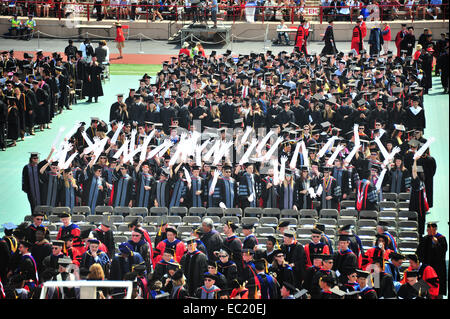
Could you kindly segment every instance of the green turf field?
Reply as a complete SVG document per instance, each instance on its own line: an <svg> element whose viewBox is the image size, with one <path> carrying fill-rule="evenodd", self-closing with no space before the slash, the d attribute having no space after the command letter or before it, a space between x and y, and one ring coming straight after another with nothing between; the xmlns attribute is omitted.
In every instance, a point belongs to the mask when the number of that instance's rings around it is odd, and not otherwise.
<svg viewBox="0 0 450 319"><path fill-rule="evenodd" d="M156 75L157 72L161 69L161 65L157 64L141 65L143 64L111 64L110 67L110 74L113 75L145 75L143 74L147 73L150 75Z"/></svg>

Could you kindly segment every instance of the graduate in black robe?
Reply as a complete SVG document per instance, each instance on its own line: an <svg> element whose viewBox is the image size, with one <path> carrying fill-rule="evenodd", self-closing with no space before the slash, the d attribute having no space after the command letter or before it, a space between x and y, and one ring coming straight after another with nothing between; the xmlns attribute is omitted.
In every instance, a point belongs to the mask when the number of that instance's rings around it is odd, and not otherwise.
<svg viewBox="0 0 450 319"><path fill-rule="evenodd" d="M35 93L32 89L33 85L32 84L28 82L24 84L24 92L25 98L24 105L26 105L26 109L24 117L25 124L26 130L30 135L35 135L34 131L35 119L37 111L38 106Z"/></svg>
<svg viewBox="0 0 450 319"><path fill-rule="evenodd" d="M205 182L203 178L199 176L200 167L195 165L192 168L191 183L187 185L187 192L186 197L187 203L186 203L188 207L203 207L203 203L205 202L205 195L204 188Z"/></svg>
<svg viewBox="0 0 450 319"><path fill-rule="evenodd" d="M150 173L149 163L147 162L140 161L140 163L136 166L135 170L137 174L136 183L136 191L134 207L145 207L149 209L153 206L154 202L155 184L155 179Z"/></svg>
<svg viewBox="0 0 450 319"><path fill-rule="evenodd" d="M214 174L216 174L216 172L214 172L215 168L213 165L211 168L211 173L205 184L205 188L204 191L206 195L205 195L207 202L207 207L219 207L219 204L224 201L223 200L225 197L225 191L223 179L219 176L217 179L214 189L211 189L214 178Z"/></svg>
<svg viewBox="0 0 450 319"><path fill-rule="evenodd" d="M53 162L49 161L39 170L39 178L41 185L41 203L47 206L56 207L59 199L58 196L58 191L60 188L61 182L60 173L58 165L58 162ZM50 166L50 170L46 170L48 166Z"/></svg>
<svg viewBox="0 0 450 319"><path fill-rule="evenodd" d="M309 194L308 189L313 188L314 189L317 185L318 179L312 179L309 175L307 166L301 166L301 174L300 178L296 181L296 192L295 190L296 198L296 202L295 204L298 210L303 209L313 209L313 200Z"/></svg>
<svg viewBox="0 0 450 319"><path fill-rule="evenodd" d="M186 240L188 252L181 258L180 262L181 268L186 277L186 282L187 288L189 295L193 296L196 290L203 285L204 278L203 277L204 273L208 271L208 260L206 255L197 249L197 245L195 237L191 237Z"/></svg>
<svg viewBox="0 0 450 319"><path fill-rule="evenodd" d="M114 174L115 176L115 180L113 184L112 197L112 207L127 207L131 204L132 196L132 192L134 180L128 173L128 165L121 163L116 167Z"/></svg>
<svg viewBox="0 0 450 319"><path fill-rule="evenodd" d="M337 53L336 45L334 39L333 24L333 20L329 20L328 23L329 24L322 39L325 43L325 45L323 49L322 50L321 55L333 55Z"/></svg>
<svg viewBox="0 0 450 319"><path fill-rule="evenodd" d="M333 268L337 273L339 271L338 275L341 283L347 279L346 275L351 271L358 268L358 258L349 247L350 241L348 235L340 235L338 245L339 250L335 252L333 257L334 261Z"/></svg>
<svg viewBox="0 0 450 319"><path fill-rule="evenodd" d="M439 279L439 295L446 295L447 291L447 284L446 257L446 252L448 248L446 237L438 232L437 231L437 222L429 222L426 229L428 234L421 238L418 246L416 252L417 255L424 265L426 264L432 267L435 271Z"/></svg>
<svg viewBox="0 0 450 319"><path fill-rule="evenodd" d="M237 189L238 187L237 182L232 176L232 167L228 165L224 165L223 170L223 177L222 179L224 187L224 192L225 196L223 200L223 202L227 208L233 208L237 206Z"/></svg>
<svg viewBox="0 0 450 319"><path fill-rule="evenodd" d="M412 168L411 192L410 195L409 210L417 212L418 216L418 231L420 235L423 235L425 230L425 225L426 213L428 212L429 208L427 200L427 196L424 183L423 168L417 166L417 162L415 159Z"/></svg>
<svg viewBox="0 0 450 319"><path fill-rule="evenodd" d="M40 86L39 81L35 80L33 82L33 92L36 98L37 107L35 115L35 123L39 125L41 130L44 128L44 125L48 124L50 120L49 117L49 97L47 93Z"/></svg>
<svg viewBox="0 0 450 319"><path fill-rule="evenodd" d="M81 193L80 189L76 183L76 179L74 178L72 168L68 168L64 170L63 175L60 182L60 186L58 190L58 206L68 207L72 210L76 203L76 197L79 197Z"/></svg>
<svg viewBox="0 0 450 319"><path fill-rule="evenodd" d="M91 212L95 212L95 206L102 206L105 204L106 184L104 180L101 176L101 166L91 164L93 160L85 169L83 179L82 205L86 206L90 206Z"/></svg>
<svg viewBox="0 0 450 319"><path fill-rule="evenodd" d="M341 188L337 185L337 181L334 177L330 175L331 167L324 167L323 169L324 177L321 179L322 191L320 199L321 205L321 209L338 209L338 207L341 195Z"/></svg>
<svg viewBox="0 0 450 319"><path fill-rule="evenodd" d="M429 153L429 149L427 149L421 157L417 161L417 165L422 167L424 174L424 179L425 189L427 197L427 200L429 208L433 208L433 192L434 188L433 183L435 173L437 168L436 161Z"/></svg>
<svg viewBox="0 0 450 319"><path fill-rule="evenodd" d="M175 168L173 174L171 171L171 177L172 181L171 186L171 196L168 208L175 207L186 206L186 201L185 203L187 192L187 185L186 179L182 176L184 176L184 172L181 168L182 163Z"/></svg>
<svg viewBox="0 0 450 319"><path fill-rule="evenodd" d="M161 173L160 178L156 180L155 187L154 198L155 198L154 202L154 206L159 207L168 207L170 199L171 182L169 179L169 172L166 170L162 170Z"/></svg>
<svg viewBox="0 0 450 319"><path fill-rule="evenodd" d="M286 257L285 258L286 262L292 267L294 275L296 288L300 288L302 284L304 279L304 275L306 268L306 258L304 248L300 243L296 241L295 237L295 232L291 230L286 230L284 233L284 242L281 246L282 251Z"/></svg>
<svg viewBox="0 0 450 319"><path fill-rule="evenodd" d="M87 65L86 70L86 82L82 84L84 84L85 92L88 97L87 103L92 103L92 98L96 102L98 102L98 97L103 96L103 92L101 80L101 74L103 70L102 66L97 63L95 55L92 56L92 61Z"/></svg>

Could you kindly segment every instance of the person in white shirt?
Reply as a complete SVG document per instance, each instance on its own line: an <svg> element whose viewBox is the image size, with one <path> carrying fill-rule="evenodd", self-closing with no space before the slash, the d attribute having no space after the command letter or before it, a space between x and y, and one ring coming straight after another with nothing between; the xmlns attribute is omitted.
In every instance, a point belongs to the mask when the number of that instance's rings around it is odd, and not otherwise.
<svg viewBox="0 0 450 319"><path fill-rule="evenodd" d="M287 29L289 28L285 25L285 23L284 19L282 19L277 27L277 31L278 43L281 44L282 44L284 38L286 45L288 45L290 44L290 40L288 35L287 32L278 32L278 30L282 30Z"/></svg>

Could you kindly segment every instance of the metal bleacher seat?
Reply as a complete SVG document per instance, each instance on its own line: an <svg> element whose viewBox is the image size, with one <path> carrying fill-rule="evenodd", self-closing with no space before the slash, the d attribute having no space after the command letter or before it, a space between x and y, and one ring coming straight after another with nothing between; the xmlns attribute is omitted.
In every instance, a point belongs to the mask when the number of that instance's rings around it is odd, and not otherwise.
<svg viewBox="0 0 450 319"><path fill-rule="evenodd" d="M36 213L38 212L43 213L47 216L53 214L53 212L55 208L50 206L43 205L39 205L34 208L34 212ZM66 210L68 208L69 213L71 208L65 207Z"/></svg>
<svg viewBox="0 0 450 319"><path fill-rule="evenodd" d="M191 207L189 210L189 215L194 216L204 216L206 213L206 208L204 207Z"/></svg>
<svg viewBox="0 0 450 319"><path fill-rule="evenodd" d="M125 224L120 224L122 225L118 225L117 230L117 232L122 233L128 232L130 231L127 225Z"/></svg>
<svg viewBox="0 0 450 319"><path fill-rule="evenodd" d="M298 219L297 218L289 217L283 217L279 219L279 224L285 221L289 222L289 227L296 227L298 222Z"/></svg>
<svg viewBox="0 0 450 319"><path fill-rule="evenodd" d="M261 216L262 212L262 209L259 207L246 207L244 210L244 216L249 216L254 217Z"/></svg>
<svg viewBox="0 0 450 319"><path fill-rule="evenodd" d="M177 215L173 216L169 215L167 218L168 222L170 225L179 226L183 224L182 217L180 216L175 216Z"/></svg>
<svg viewBox="0 0 450 319"><path fill-rule="evenodd" d="M161 217L159 216L145 216L143 219L143 223L150 225L155 225L159 226L161 221Z"/></svg>
<svg viewBox="0 0 450 319"><path fill-rule="evenodd" d="M48 221L51 223L56 223L60 222L60 218L59 215L49 215L48 217Z"/></svg>
<svg viewBox="0 0 450 319"><path fill-rule="evenodd" d="M156 226L151 225L147 225L142 227L148 232L150 236L155 235L156 235L157 231L157 230Z"/></svg>
<svg viewBox="0 0 450 319"><path fill-rule="evenodd" d="M273 228L278 226L278 219L277 217L269 216L264 217L264 216L260 218L259 221L260 226L265 227L271 227Z"/></svg>
<svg viewBox="0 0 450 319"><path fill-rule="evenodd" d="M349 218L345 218L343 219L339 219L338 222L338 228L342 228L341 227L351 224L350 225L356 226L357 220L355 219Z"/></svg>
<svg viewBox="0 0 450 319"><path fill-rule="evenodd" d="M399 204L401 202L409 202L410 197L410 193L406 193L407 192L403 193L399 193L398 196L398 200Z"/></svg>
<svg viewBox="0 0 450 319"><path fill-rule="evenodd" d="M296 234L297 238L306 238L310 239L311 237L311 229L309 228L299 228L296 230Z"/></svg>
<svg viewBox="0 0 450 319"><path fill-rule="evenodd" d="M300 244L305 245L311 242L311 240L306 238L299 238L298 241Z"/></svg>
<svg viewBox="0 0 450 319"><path fill-rule="evenodd" d="M375 229L359 229L357 232L358 237L362 240L364 239L367 240L374 240L376 236L377 233Z"/></svg>
<svg viewBox="0 0 450 319"><path fill-rule="evenodd" d="M255 228L255 233L257 236L266 237L274 234L275 232L275 231L273 227L262 227L260 226Z"/></svg>
<svg viewBox="0 0 450 319"><path fill-rule="evenodd" d="M53 224L50 224L46 226L49 232L56 231L57 231L57 226Z"/></svg>
<svg viewBox="0 0 450 319"><path fill-rule="evenodd" d="M377 223L377 221L370 219L360 219L359 221L358 219L357 225L359 230L364 229L376 229Z"/></svg>
<svg viewBox="0 0 450 319"><path fill-rule="evenodd" d="M113 224L119 224L124 222L125 218L121 215L110 215L109 217ZM130 217L132 217L131 215Z"/></svg>
<svg viewBox="0 0 450 319"><path fill-rule="evenodd" d="M257 217L242 217L241 220L241 224L252 224L257 225L259 224L259 220L261 220Z"/></svg>
<svg viewBox="0 0 450 319"><path fill-rule="evenodd" d="M299 219L306 218L318 218L318 213L316 209L301 209L299 212Z"/></svg>
<svg viewBox="0 0 450 319"><path fill-rule="evenodd" d="M387 210L397 210L397 202L395 201L382 201L378 203L380 204L379 205L380 211Z"/></svg>
<svg viewBox="0 0 450 319"><path fill-rule="evenodd" d="M326 228L324 232L330 239L334 239L336 236L336 229L330 228Z"/></svg>
<svg viewBox="0 0 450 319"><path fill-rule="evenodd" d="M374 245L374 241L372 240L361 240L361 241L363 248L365 251L373 247Z"/></svg>
<svg viewBox="0 0 450 319"><path fill-rule="evenodd" d="M322 224L324 224L325 228L330 228L335 229L337 225L337 220L333 218L319 218L318 222Z"/></svg>
<svg viewBox="0 0 450 319"><path fill-rule="evenodd" d="M72 213L75 214L80 214L89 215L91 214L91 210L89 206L74 206L72 210Z"/></svg>
<svg viewBox="0 0 450 319"><path fill-rule="evenodd" d="M369 219L378 220L378 212L374 210L363 210L359 212L359 219Z"/></svg>
<svg viewBox="0 0 450 319"><path fill-rule="evenodd" d="M400 231L398 234L398 240L401 241L413 241L418 242L419 240L419 235L417 231Z"/></svg>
<svg viewBox="0 0 450 319"><path fill-rule="evenodd" d="M401 241L399 242L398 243L398 248L402 254L413 254L416 252L418 244L418 242L412 241Z"/></svg>
<svg viewBox="0 0 450 319"><path fill-rule="evenodd" d="M301 218L300 220L299 218L298 226L304 228L313 228L315 223L318 221L314 218Z"/></svg>
<svg viewBox="0 0 450 319"><path fill-rule="evenodd" d="M98 224L102 222L103 220L103 216L101 215L89 215L87 216L86 217L86 221L92 224Z"/></svg>
<svg viewBox="0 0 450 319"><path fill-rule="evenodd" d="M81 225L79 226L81 231L81 232L85 231L89 229L90 231L94 230L96 226L91 224L86 224L88 225Z"/></svg>
<svg viewBox="0 0 450 319"><path fill-rule="evenodd" d="M338 210L336 209L321 209L319 213L319 217L322 218L332 218L337 219L338 217Z"/></svg>
<svg viewBox="0 0 450 319"><path fill-rule="evenodd" d="M184 216L183 219L183 223L188 225L195 226L199 226L201 223L201 217L199 216Z"/></svg>
<svg viewBox="0 0 450 319"><path fill-rule="evenodd" d="M185 236L189 236L192 232L193 231L193 227L188 225L182 225L178 227L177 226L177 231L179 235Z"/></svg>
<svg viewBox="0 0 450 319"><path fill-rule="evenodd" d="M385 221L392 220L397 220L398 214L398 212L397 211L383 210L385 211L380 211L378 215L379 220L381 221L381 220Z"/></svg>
<svg viewBox="0 0 450 319"><path fill-rule="evenodd" d="M114 241L117 246L124 242L127 242L128 240L128 236L122 235L114 235Z"/></svg>
<svg viewBox="0 0 450 319"><path fill-rule="evenodd" d="M71 218L72 222L77 223L84 222L85 220L85 215L77 214L71 216L73 217Z"/></svg>
<svg viewBox="0 0 450 319"><path fill-rule="evenodd" d="M221 218L221 223L224 224L228 222L229 221L230 221L236 224L239 224L239 217L235 216L224 216L222 217Z"/></svg>
<svg viewBox="0 0 450 319"><path fill-rule="evenodd" d="M104 213L108 213L112 214L114 210L115 209L111 206L96 206L95 209L95 214L98 215L102 215Z"/></svg>
<svg viewBox="0 0 450 319"><path fill-rule="evenodd" d="M417 221L418 219L418 214L416 211L412 211L406 210L408 211L404 210L406 211L399 211L398 214L398 221L405 221L410 220Z"/></svg>
<svg viewBox="0 0 450 319"><path fill-rule="evenodd" d="M230 215L235 216L242 216L242 209L240 208L226 208L223 212L224 216Z"/></svg>
<svg viewBox="0 0 450 319"><path fill-rule="evenodd" d="M357 219L358 217L358 211L355 209L342 209L339 214L339 218L352 218Z"/></svg>
<svg viewBox="0 0 450 319"><path fill-rule="evenodd" d="M150 215L168 215L168 208L166 207L151 207L150 210Z"/></svg>
<svg viewBox="0 0 450 319"><path fill-rule="evenodd" d="M58 215L62 213L68 213L72 214L70 207L56 207L45 206L41 206L42 208L38 211L42 212L46 213L46 212L50 211L52 215ZM49 208L51 210L48 210ZM46 208L48 207L48 209ZM36 209L35 210L36 212Z"/></svg>
<svg viewBox="0 0 450 319"><path fill-rule="evenodd" d="M355 209L355 201L353 200L342 200L340 203L341 210L342 209Z"/></svg>
<svg viewBox="0 0 450 319"><path fill-rule="evenodd" d="M389 201L393 201L397 202L398 198L398 195L395 193L383 193L383 200Z"/></svg>
<svg viewBox="0 0 450 319"><path fill-rule="evenodd" d="M221 216L222 218L224 209L220 207L208 207L206 210L206 215L208 216L212 215L219 216Z"/></svg>
<svg viewBox="0 0 450 319"><path fill-rule="evenodd" d="M398 202L397 207L399 211L403 211L411 209L409 207L410 203L408 202Z"/></svg>
<svg viewBox="0 0 450 319"><path fill-rule="evenodd" d="M113 212L114 215L120 215L125 217L126 216L130 215L131 209L130 207L124 207L116 206L118 207L114 207Z"/></svg>
<svg viewBox="0 0 450 319"><path fill-rule="evenodd" d="M170 208L169 209L169 215L174 215L183 216L187 215L188 211L188 208L186 207L172 207Z"/></svg>
<svg viewBox="0 0 450 319"><path fill-rule="evenodd" d="M280 215L280 209L276 208L263 208L261 216L272 216L279 217Z"/></svg>
<svg viewBox="0 0 450 319"><path fill-rule="evenodd" d="M141 216L131 216L129 215L124 217L124 221L122 222L126 223L130 223L133 222L137 219L138 224L139 222L141 225L143 221L143 217Z"/></svg>
<svg viewBox="0 0 450 319"><path fill-rule="evenodd" d="M406 231L417 231L418 227L418 223L417 221L409 220L407 221L399 221L398 224L398 230L399 232Z"/></svg>
<svg viewBox="0 0 450 319"><path fill-rule="evenodd" d="M282 209L280 212L280 217L285 218L283 217L293 218L297 218L299 213L299 211L298 210L290 209Z"/></svg>
<svg viewBox="0 0 450 319"><path fill-rule="evenodd" d="M148 209L145 207L132 207L130 211L130 215L132 216L136 216L139 215L143 217L144 217L148 215Z"/></svg>

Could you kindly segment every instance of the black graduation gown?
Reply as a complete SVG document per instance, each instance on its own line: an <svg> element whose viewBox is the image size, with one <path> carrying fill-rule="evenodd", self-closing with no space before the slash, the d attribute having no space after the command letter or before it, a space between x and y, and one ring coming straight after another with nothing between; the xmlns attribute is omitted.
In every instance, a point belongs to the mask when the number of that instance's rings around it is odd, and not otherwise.
<svg viewBox="0 0 450 319"><path fill-rule="evenodd" d="M18 139L20 135L20 131L21 127L20 124L19 111L16 105L12 106L8 106L8 117L7 122L8 120L7 138L10 139L14 140L14 141Z"/></svg>
<svg viewBox="0 0 450 319"><path fill-rule="evenodd" d="M115 172L115 180L113 184L112 197L113 197L112 204L113 207L127 207L132 199L133 184L134 182L133 178L129 175L122 176L121 173Z"/></svg>
<svg viewBox="0 0 450 319"><path fill-rule="evenodd" d="M341 276L339 276L342 283L342 280L347 280L346 275L350 273L353 270L358 268L358 260L356 255L349 249L347 251L343 252L339 251L335 252L334 256L333 257L334 261L333 270L338 271L339 271L340 275Z"/></svg>
<svg viewBox="0 0 450 319"><path fill-rule="evenodd" d="M423 235L425 230L425 225L426 213L429 208L427 201L427 197L424 183L418 176L416 179L412 178L411 183L411 189L409 207L409 211L416 211L418 214L418 231L420 235Z"/></svg>
<svg viewBox="0 0 450 319"><path fill-rule="evenodd" d="M421 238L416 253L422 263L430 266L434 269L436 273L439 278L439 295L446 295L447 289L446 255L446 253L448 246L446 238L442 234L438 233L434 236L437 238L437 243L433 243L432 236L427 235Z"/></svg>
<svg viewBox="0 0 450 319"><path fill-rule="evenodd" d="M114 102L111 106L110 108L109 121L112 122L114 120L119 120L118 116L120 108L120 104L118 102Z"/></svg>
<svg viewBox="0 0 450 319"><path fill-rule="evenodd" d="M215 251L219 251L222 246L223 242L223 240L220 234L220 233L215 230L212 230L208 233L204 234L201 238L201 240L204 244L207 250L208 261L209 260L214 261L218 261L218 257L214 254Z"/></svg>
<svg viewBox="0 0 450 319"><path fill-rule="evenodd" d="M221 263L219 260L217 263L217 270L225 276L226 280L226 285L227 287L231 287L234 280L238 278L238 269L236 263L232 261L228 261L227 263Z"/></svg>
<svg viewBox="0 0 450 319"><path fill-rule="evenodd" d="M333 27L329 25L326 30L324 36L322 40L323 41L325 42L325 46L322 50L321 55L333 55L337 53L336 44L335 46Z"/></svg>
<svg viewBox="0 0 450 319"><path fill-rule="evenodd" d="M61 186L61 178L54 174L45 170L43 174L39 174L39 178L41 183L40 194L41 192L41 204L49 206L56 207L58 203L58 191Z"/></svg>
<svg viewBox="0 0 450 319"><path fill-rule="evenodd" d="M206 255L198 250L192 253L187 253L181 258L180 262L183 272L186 277L186 287L188 291L189 295L193 296L196 290L204 284L204 280L203 276L206 271L207 273L208 261Z"/></svg>
<svg viewBox="0 0 450 319"><path fill-rule="evenodd" d="M177 115L177 113L174 107L172 106L168 107L164 107L160 108L160 116L161 122L163 125L163 129L166 134L169 134L169 128L172 123L172 121Z"/></svg>
<svg viewBox="0 0 450 319"><path fill-rule="evenodd" d="M269 208L278 208L279 194L278 187L273 185L273 179L273 178L268 176L263 179L262 180L262 196L264 207ZM271 183L272 185L270 188L266 188L268 183Z"/></svg>
<svg viewBox="0 0 450 319"><path fill-rule="evenodd" d="M97 178L92 170L88 167L84 175L83 186L82 198L82 202L84 206L88 206L91 208L91 212L94 212L96 206L102 206L105 204L106 192L106 184L104 178ZM99 190L99 186L103 186L103 190Z"/></svg>
<svg viewBox="0 0 450 319"><path fill-rule="evenodd" d="M159 207L167 207L169 206L170 196L171 184L170 180L160 181L162 180L157 180L155 184L155 188L154 195Z"/></svg>
<svg viewBox="0 0 450 319"><path fill-rule="evenodd" d="M281 245L281 249L285 255L286 262L290 264L294 264L293 271L294 272L295 284L297 288L300 288L302 284L304 279L304 275L306 268L306 256L304 251L304 247L300 243L296 242L290 245L284 245L286 244Z"/></svg>
<svg viewBox="0 0 450 319"><path fill-rule="evenodd" d="M319 283L321 278L324 276L332 276L334 279L336 285L338 283L338 279L336 274L334 270L326 270L322 268L318 270L317 270L313 276L312 278L310 294L312 299L319 299L321 290L320 285Z"/></svg>
<svg viewBox="0 0 450 319"><path fill-rule="evenodd" d="M422 157L417 160L417 165L422 167L424 171L424 175L425 179L424 181L427 198L428 204L431 209L433 206L433 192L434 188L433 183L434 176L436 172L437 167L436 164L436 160L432 157L427 155L426 157Z"/></svg>
<svg viewBox="0 0 450 319"><path fill-rule="evenodd" d="M297 187L295 192L296 196L296 205L299 210L302 209L312 209L313 207L313 200L309 194L308 192L305 194L301 193L301 191L309 189L310 187L315 188L317 183L317 179L311 179L305 180L299 179L296 184Z"/></svg>
<svg viewBox="0 0 450 319"><path fill-rule="evenodd" d="M380 271L379 274L379 287L373 289L376 291L378 298L393 298L397 297L397 294L394 287L393 281L393 277L389 274L385 273L384 271Z"/></svg>
<svg viewBox="0 0 450 319"><path fill-rule="evenodd" d="M49 115L48 105L49 101L49 97L47 93L41 88L37 88L34 92L36 98L37 106L35 116L35 123L40 125L49 123L50 120Z"/></svg>
<svg viewBox="0 0 450 319"><path fill-rule="evenodd" d="M96 63L95 64L91 62L91 63L87 65L86 70L86 80L83 87L85 95L89 97L96 97L103 96L103 92L101 80L101 74L103 69L102 66L101 66Z"/></svg>
<svg viewBox="0 0 450 319"><path fill-rule="evenodd" d="M406 113L406 126L409 130L417 128L418 129L423 129L427 126L426 125L425 113L423 108L416 114L414 114L411 110L412 106L411 108L407 108ZM420 107L421 106L417 107L420 108Z"/></svg>
<svg viewBox="0 0 450 319"><path fill-rule="evenodd" d="M36 101L36 96L33 90L29 89L28 88L25 92L25 99L26 111L24 116L25 118L25 126L30 128L34 127L36 114L38 109L37 100ZM30 113L31 110L31 115Z"/></svg>
<svg viewBox="0 0 450 319"><path fill-rule="evenodd" d="M137 176L136 183L136 191L135 202L134 207L145 207L149 208L154 206L155 183L155 179L152 175L143 173L144 172L139 172ZM145 190L144 186L150 186L151 190Z"/></svg>
<svg viewBox="0 0 450 319"><path fill-rule="evenodd" d="M115 256L115 244L114 235L112 230L104 231L99 228L97 228L92 231L94 237L97 239L106 246L107 250L108 257L111 259Z"/></svg>
<svg viewBox="0 0 450 319"><path fill-rule="evenodd" d="M415 47L415 36L410 34L406 34L400 43L400 50L406 50L407 52L407 56L412 56L413 51Z"/></svg>

